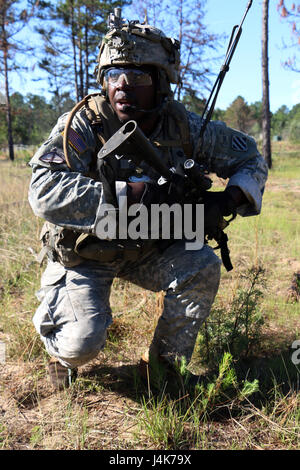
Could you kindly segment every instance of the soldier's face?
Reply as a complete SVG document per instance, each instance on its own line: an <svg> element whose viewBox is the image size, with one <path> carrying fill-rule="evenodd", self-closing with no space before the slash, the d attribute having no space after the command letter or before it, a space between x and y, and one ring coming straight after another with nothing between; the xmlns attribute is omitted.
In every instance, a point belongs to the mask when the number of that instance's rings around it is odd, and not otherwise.
<svg viewBox="0 0 300 470"><path fill-rule="evenodd" d="M140 110L149 110L155 108L155 86L153 74L148 70L143 68L127 67L125 68L115 68L111 69L106 73L106 77L108 96L110 103L120 120L123 122L133 119L138 121L146 115Z"/></svg>

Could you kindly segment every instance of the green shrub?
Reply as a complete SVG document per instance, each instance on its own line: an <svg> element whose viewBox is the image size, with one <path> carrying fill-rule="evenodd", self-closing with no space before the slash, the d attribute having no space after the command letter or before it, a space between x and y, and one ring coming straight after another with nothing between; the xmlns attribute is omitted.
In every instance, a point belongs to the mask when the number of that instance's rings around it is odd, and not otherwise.
<svg viewBox="0 0 300 470"><path fill-rule="evenodd" d="M252 267L246 271L246 273L240 275L240 285L237 289L231 302L226 304L219 303L214 306L208 319L203 325L198 339L200 351L200 356L206 358L206 362L213 365L218 362L225 352L230 352L233 358L237 358L249 355L259 341L261 334L264 322L262 314L260 310L260 303L265 285L264 269L260 267Z"/></svg>

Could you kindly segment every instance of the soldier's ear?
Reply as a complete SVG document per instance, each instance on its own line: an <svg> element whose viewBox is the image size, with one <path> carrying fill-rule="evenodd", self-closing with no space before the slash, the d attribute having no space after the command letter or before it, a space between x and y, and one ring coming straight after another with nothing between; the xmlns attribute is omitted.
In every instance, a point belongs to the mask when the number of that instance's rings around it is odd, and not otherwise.
<svg viewBox="0 0 300 470"><path fill-rule="evenodd" d="M107 97L107 83L105 78L104 76L102 81L101 88L101 92L100 92L102 96Z"/></svg>

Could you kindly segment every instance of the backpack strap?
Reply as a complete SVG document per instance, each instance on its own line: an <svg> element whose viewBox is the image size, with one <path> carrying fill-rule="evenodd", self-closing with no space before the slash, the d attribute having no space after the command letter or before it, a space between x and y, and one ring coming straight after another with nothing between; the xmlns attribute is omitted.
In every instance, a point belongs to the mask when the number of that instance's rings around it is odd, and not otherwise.
<svg viewBox="0 0 300 470"><path fill-rule="evenodd" d="M168 120L168 132L170 139L168 140L156 140L152 142L159 147L182 147L186 157L191 159L193 155L193 147L192 143L190 139L190 131L187 112L185 106L181 103L177 101L172 101L168 103L167 112L166 112ZM178 137L178 129L180 135ZM174 120L176 125L174 127Z"/></svg>
<svg viewBox="0 0 300 470"><path fill-rule="evenodd" d="M82 109L84 109L87 118L94 133L96 142L96 147L94 153L96 161L96 157L100 149L106 142L122 125L114 113L111 107L104 97L98 92L86 96L74 106L69 115L66 123L63 135L63 147L67 165L72 169L71 159L69 154L68 137L68 132L71 126L75 114ZM93 167L95 162L91 163Z"/></svg>
<svg viewBox="0 0 300 470"><path fill-rule="evenodd" d="M69 168L72 169L71 159L69 153L68 137L69 131L70 128L74 117L76 113L80 110L85 107L87 108L88 106L88 99L94 95L98 95L100 93L95 93L86 96L79 102L75 105L69 114L68 118L66 122L63 134L63 149L66 160L66 162Z"/></svg>
<svg viewBox="0 0 300 470"><path fill-rule="evenodd" d="M175 119L178 127L180 131L181 139L181 144L183 148L185 154L187 158L192 158L193 154L193 146L190 137L190 130L189 126L187 110L183 104L177 101L174 101L170 103L171 105L171 112Z"/></svg>

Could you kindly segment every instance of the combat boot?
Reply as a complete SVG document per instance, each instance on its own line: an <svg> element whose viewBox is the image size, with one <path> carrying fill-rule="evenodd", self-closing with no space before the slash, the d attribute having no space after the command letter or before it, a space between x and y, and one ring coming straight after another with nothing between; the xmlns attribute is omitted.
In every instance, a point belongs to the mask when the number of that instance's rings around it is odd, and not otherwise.
<svg viewBox="0 0 300 470"><path fill-rule="evenodd" d="M64 366L55 358L51 358L48 364L48 369L50 381L53 386L55 390L62 390L69 387L75 380L77 376L77 369L75 368L71 369Z"/></svg>
<svg viewBox="0 0 300 470"><path fill-rule="evenodd" d="M168 362L159 356L153 356L149 357L149 353L147 350L142 356L139 363L139 373L142 379L149 385L157 390L161 390L166 388L176 390L180 389L184 393L194 389L203 382L204 376L192 374L190 371L186 371L182 374L179 367Z"/></svg>
<svg viewBox="0 0 300 470"><path fill-rule="evenodd" d="M147 350L142 356L139 363L139 373L142 379L148 386L150 385L159 390L162 389L165 384L168 380L168 365L158 357L151 356L151 361L149 358L149 354Z"/></svg>

